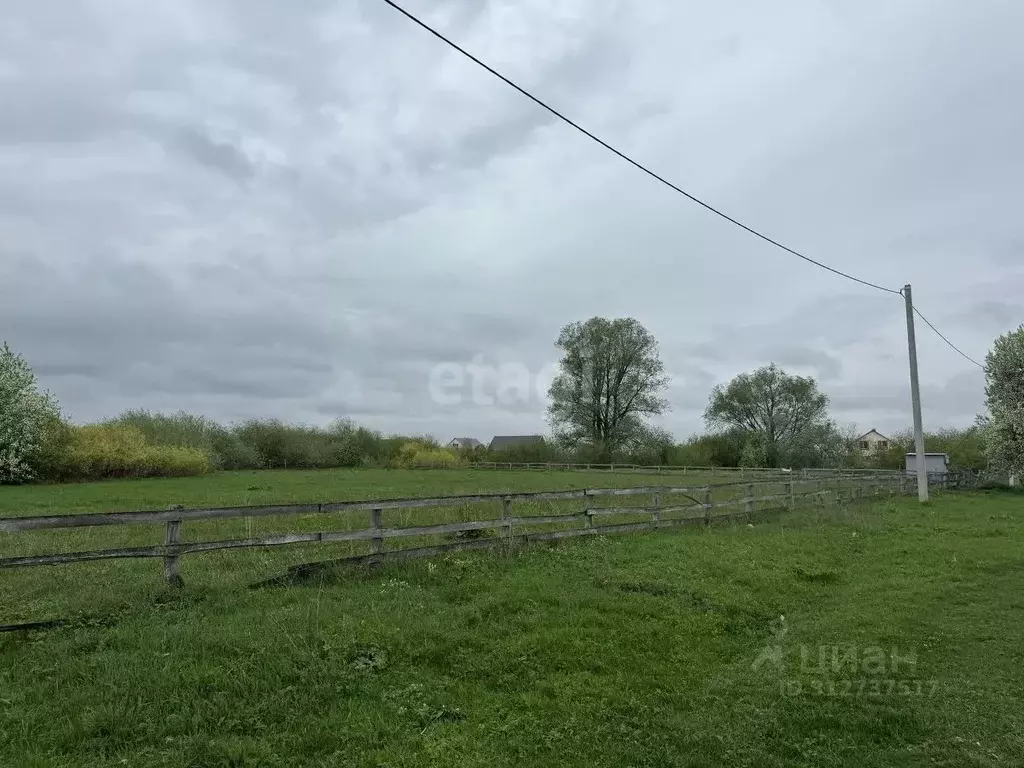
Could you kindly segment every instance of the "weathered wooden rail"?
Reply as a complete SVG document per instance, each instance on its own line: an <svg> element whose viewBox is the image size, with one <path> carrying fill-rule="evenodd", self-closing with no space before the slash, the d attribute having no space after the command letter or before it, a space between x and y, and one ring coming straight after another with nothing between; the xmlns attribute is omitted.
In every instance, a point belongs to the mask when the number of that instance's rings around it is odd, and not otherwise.
<svg viewBox="0 0 1024 768"><path fill-rule="evenodd" d="M744 483L729 483L694 487L648 486L498 494L484 494L305 504L225 507L203 509L178 506L159 511L92 513L0 518L0 534L12 535L25 532L143 524L164 524L164 544L6 557L0 558L0 568L16 568L124 558L162 558L166 583L181 586L181 558L186 555L229 549L274 547L298 544L369 541L370 553L342 559L350 561L368 561L427 556L447 551L499 545L503 543L551 540L577 536L628 532L712 523L737 518L752 518L756 514L794 508L800 501L825 499L830 502L908 492L911 482L902 475L809 479L796 478ZM368 512L369 527L356 530L326 530L310 532L289 532L245 538L185 542L181 538L184 523L225 519ZM474 503L500 503L500 514L493 518L434 524L386 527L383 523L383 511L449 507ZM430 546L386 550L387 540L477 532L497 529L498 535L483 539L471 539ZM566 514L513 515L513 505L518 501L555 501L581 499L584 508ZM598 498L650 496L653 503L636 506L596 506ZM640 522L599 525L604 516L633 516L648 518ZM555 530L535 530L555 523L580 526ZM783 492L757 494L758 488L771 485ZM695 511L700 514L673 518L663 516ZM721 498L722 493L743 493L738 497ZM740 506L742 511L731 513L721 511Z"/></svg>
<svg viewBox="0 0 1024 768"><path fill-rule="evenodd" d="M516 462L512 461L476 461L469 464L472 469L597 472L684 475L691 474L760 478L793 476L804 478L868 476L879 477L893 476L903 472L899 470L861 468L811 468L783 469L779 468L669 465L642 465L626 463Z"/></svg>

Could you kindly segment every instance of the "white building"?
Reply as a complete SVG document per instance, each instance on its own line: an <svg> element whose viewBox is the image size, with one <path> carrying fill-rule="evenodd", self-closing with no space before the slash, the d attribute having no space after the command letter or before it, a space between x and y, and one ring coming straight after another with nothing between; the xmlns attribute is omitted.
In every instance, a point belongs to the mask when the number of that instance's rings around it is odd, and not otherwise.
<svg viewBox="0 0 1024 768"><path fill-rule="evenodd" d="M926 472L929 474L944 474L948 472L948 454L942 453L931 453L925 452L925 458ZM906 475L916 475L917 470L916 453L906 453Z"/></svg>

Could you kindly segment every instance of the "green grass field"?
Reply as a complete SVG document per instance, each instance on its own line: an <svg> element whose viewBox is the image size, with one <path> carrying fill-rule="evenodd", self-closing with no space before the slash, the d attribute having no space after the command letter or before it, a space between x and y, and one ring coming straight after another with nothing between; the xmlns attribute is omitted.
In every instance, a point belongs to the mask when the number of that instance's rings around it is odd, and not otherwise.
<svg viewBox="0 0 1024 768"><path fill-rule="evenodd" d="M203 477L161 478L69 484L0 487L0 516L33 515L74 512L125 511L166 508L172 504L202 507L434 496L483 492L519 492L590 487L623 487L651 484L699 484L730 481L737 474L683 473L666 474L598 471L457 470L329 469L308 471L274 470L223 472Z"/></svg>
<svg viewBox="0 0 1024 768"><path fill-rule="evenodd" d="M693 474L665 476L636 473L472 470L324 470L316 471L256 471L219 473L211 476L0 488L0 517L69 513L166 509L172 504L203 507L440 496L486 492L491 493L671 484L700 485L722 479ZM68 566L0 571L0 623L113 613L144 598L161 577L161 561L113 560ZM202 588L238 586L277 575L291 566L310 561L368 554L368 542L336 542L320 544L216 552L183 558L183 574L191 586ZM0 535L0 557L157 545L163 543L164 525L124 525ZM366 529L370 514L363 512L190 521L181 527L184 541L223 540L282 533ZM402 527L499 517L501 504L496 502L384 511L384 525ZM579 501L516 502L513 513L524 516L575 513L582 507ZM435 536L390 540L391 549L444 544L445 539ZM716 490L718 501L744 493L743 485ZM650 496L629 498L630 505L650 504ZM603 518L604 523L636 522L636 518ZM783 486L763 487L762 493L781 491Z"/></svg>
<svg viewBox="0 0 1024 768"><path fill-rule="evenodd" d="M942 496L926 507L904 498L829 510L808 509L766 523L576 540L509 553L464 553L371 569L344 569L313 584L257 590L246 586L289 562L321 558L323 547L301 552L230 552L184 558L185 589L172 592L161 585L158 561L95 563L0 572L2 615L23 619L82 614L95 617L82 625L45 632L0 634L0 766L720 766L1003 766L1024 764L1024 555L1024 495L992 492ZM637 479L534 473L280 473L222 475L201 479L0 490L0 514L244 503L637 484Z"/></svg>

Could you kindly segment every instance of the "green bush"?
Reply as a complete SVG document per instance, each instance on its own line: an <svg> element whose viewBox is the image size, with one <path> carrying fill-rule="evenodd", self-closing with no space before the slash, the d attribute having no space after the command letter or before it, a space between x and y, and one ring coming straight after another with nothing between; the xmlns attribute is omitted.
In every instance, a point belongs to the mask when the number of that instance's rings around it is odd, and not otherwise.
<svg viewBox="0 0 1024 768"><path fill-rule="evenodd" d="M105 422L106 426L136 428L154 445L194 448L206 454L213 468L219 470L274 468L313 468L370 466L385 467L395 465L403 445L414 440L426 450L439 450L439 445L431 438L394 436L385 438L379 433L356 425L349 420L339 419L326 428L288 424L276 419L252 419L227 427L204 417L183 412L167 415L140 410L130 410L115 419ZM438 465L450 463L450 458L438 455L432 458ZM428 466L431 458L421 456L421 462Z"/></svg>
<svg viewBox="0 0 1024 768"><path fill-rule="evenodd" d="M210 459L201 449L183 446L153 445L137 427L102 424L72 428L69 442L56 470L60 480L93 480L110 478L202 475L212 470Z"/></svg>
<svg viewBox="0 0 1024 768"><path fill-rule="evenodd" d="M133 427L139 430L150 443L158 445L172 445L196 448L208 451L214 434L224 430L219 424L205 417L181 411L174 414L153 413L144 409L126 410L116 418L103 423L108 425Z"/></svg>
<svg viewBox="0 0 1024 768"><path fill-rule="evenodd" d="M152 445L176 446L198 449L207 455L214 469L243 469L259 467L259 458L254 449L244 444L224 426L203 416L180 411L174 414L153 413L143 409L127 410L116 418L103 423L109 426L123 426L137 428Z"/></svg>
<svg viewBox="0 0 1024 768"><path fill-rule="evenodd" d="M69 464L71 444L77 428L58 416L48 419L43 429L43 438L34 459L37 480L55 482L64 479Z"/></svg>
<svg viewBox="0 0 1024 768"><path fill-rule="evenodd" d="M332 444L328 457L330 466L337 467L357 467L362 465L369 452L365 451L356 438L352 436L344 436Z"/></svg>
<svg viewBox="0 0 1024 768"><path fill-rule="evenodd" d="M377 432L356 425L348 420L336 420L326 431L333 443L332 466L349 467L363 466L368 464L385 465L392 457L388 455L386 440Z"/></svg>
<svg viewBox="0 0 1024 768"><path fill-rule="evenodd" d="M46 443L49 429L61 419L59 404L50 393L39 390L35 375L23 357L16 353L5 342L0 345L0 483L18 484L31 481L39 477L39 469L49 448Z"/></svg>
<svg viewBox="0 0 1024 768"><path fill-rule="evenodd" d="M251 419L235 427L233 431L239 440L253 449L258 457L258 468L310 468L318 465L316 461L317 453L310 439L311 435L305 427L287 425L276 419Z"/></svg>
<svg viewBox="0 0 1024 768"><path fill-rule="evenodd" d="M256 469L262 465L260 455L255 446L245 442L236 434L225 429L221 429L211 436L209 455L214 468L220 470Z"/></svg>
<svg viewBox="0 0 1024 768"><path fill-rule="evenodd" d="M464 461L455 451L439 447L433 441L427 442L419 440L413 440L403 444L395 461L395 466L403 468L454 468L464 465Z"/></svg>

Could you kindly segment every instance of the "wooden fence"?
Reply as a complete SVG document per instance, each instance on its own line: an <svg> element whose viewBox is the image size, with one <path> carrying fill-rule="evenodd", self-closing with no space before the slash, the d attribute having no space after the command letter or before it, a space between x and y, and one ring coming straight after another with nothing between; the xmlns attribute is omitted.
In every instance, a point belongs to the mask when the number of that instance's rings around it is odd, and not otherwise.
<svg viewBox="0 0 1024 768"><path fill-rule="evenodd" d="M804 478L840 476L844 477L863 476L885 477L900 474L902 470L837 468L802 468L794 469L750 467L698 466L657 465L640 465L625 463L608 463L525 462L479 461L469 464L472 469L515 469L522 470L612 472L634 473L722 475L744 477L777 477L792 476Z"/></svg>
<svg viewBox="0 0 1024 768"><path fill-rule="evenodd" d="M597 488L527 493L487 494L327 503L209 508L186 508L179 506L160 511L91 513L0 518L0 536L25 532L143 524L164 525L164 545L38 554L0 558L0 568L16 568L124 558L162 558L165 579L169 585L180 586L182 556L220 550L334 542L369 542L369 553L326 562L366 562L428 556L447 551L591 535L662 529L734 519L752 519L755 515L789 509L804 501L833 503L911 491L913 480L899 474L884 478L870 476L720 484L695 487L647 486L628 488ZM368 526L357 530L324 530L312 532L288 532L255 537L185 542L182 529L189 522L244 518L366 513ZM385 527L382 521L383 511L447 507L488 503L501 508L497 517L438 524ZM565 514L515 514L516 502L580 500L582 508ZM388 550L386 542L400 538L446 536L461 538L429 546ZM599 500L612 501L635 496L650 496L650 502L637 506L602 506ZM640 519L631 523L601 524L609 515ZM293 567L293 571L326 563ZM555 525L572 526L552 530Z"/></svg>

